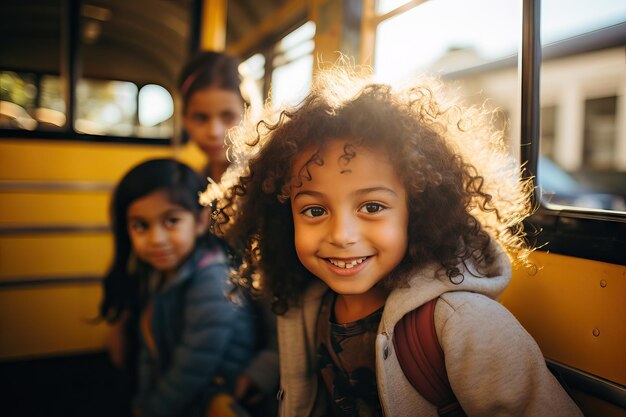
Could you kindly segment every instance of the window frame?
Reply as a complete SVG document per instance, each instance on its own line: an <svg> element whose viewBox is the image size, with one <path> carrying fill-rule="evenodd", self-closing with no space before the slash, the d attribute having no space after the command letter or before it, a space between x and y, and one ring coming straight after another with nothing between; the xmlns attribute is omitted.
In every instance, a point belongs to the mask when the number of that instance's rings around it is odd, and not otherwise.
<svg viewBox="0 0 626 417"><path fill-rule="evenodd" d="M541 0L523 0L522 35L522 44L519 64L521 96L521 163L525 168L522 174L524 178L532 180L535 186L532 198L532 206L537 208L534 214L525 221L529 240L538 250L621 265L626 265L626 257L624 253L626 246L626 215L615 211L565 207L561 208L549 208L543 205L538 194L536 177L540 142L540 80L542 57L542 49L540 33L540 22Z"/></svg>

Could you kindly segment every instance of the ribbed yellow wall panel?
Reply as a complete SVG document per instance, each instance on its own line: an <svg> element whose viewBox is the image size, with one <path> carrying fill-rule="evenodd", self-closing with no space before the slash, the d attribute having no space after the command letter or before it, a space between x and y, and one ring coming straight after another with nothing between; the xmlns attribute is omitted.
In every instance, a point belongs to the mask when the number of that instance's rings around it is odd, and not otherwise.
<svg viewBox="0 0 626 417"><path fill-rule="evenodd" d="M0 192L0 226L36 226L73 225L77 226L86 225L109 225L108 210L110 202L110 192L19 192Z"/></svg>
<svg viewBox="0 0 626 417"><path fill-rule="evenodd" d="M190 142L175 152L175 157L182 161L183 161L198 171L201 171L206 163L206 157L202 151L194 143Z"/></svg>
<svg viewBox="0 0 626 417"><path fill-rule="evenodd" d="M125 144L77 143L67 142L31 141L24 143L17 141L0 142L0 178L5 179L60 180L116 180L133 165L142 160L152 157L172 156L172 151L170 147L129 145Z"/></svg>
<svg viewBox="0 0 626 417"><path fill-rule="evenodd" d="M0 291L0 359L4 360L80 352L102 350L105 342L107 327L104 323L92 324L88 321L96 317L101 299L101 291L99 283L66 286L7 289Z"/></svg>
<svg viewBox="0 0 626 417"><path fill-rule="evenodd" d="M4 140L0 142L0 179L43 180L117 181L128 169L143 160L156 157L179 157L196 169L203 164L203 157L194 145L188 145L179 151L167 146L154 146L123 144L58 141L60 142L42 141Z"/></svg>
<svg viewBox="0 0 626 417"><path fill-rule="evenodd" d="M547 357L626 386L626 364L624 353L626 349L626 266L622 266L541 252L536 252L533 259L540 269L536 275L530 276L522 271L516 271L512 283L503 295L502 301L516 316L534 337Z"/></svg>
<svg viewBox="0 0 626 417"><path fill-rule="evenodd" d="M51 276L56 277L90 275L90 276L103 274L107 269L112 257L112 240L109 234L75 234L53 235L28 235L0 236L0 278L41 277Z"/></svg>

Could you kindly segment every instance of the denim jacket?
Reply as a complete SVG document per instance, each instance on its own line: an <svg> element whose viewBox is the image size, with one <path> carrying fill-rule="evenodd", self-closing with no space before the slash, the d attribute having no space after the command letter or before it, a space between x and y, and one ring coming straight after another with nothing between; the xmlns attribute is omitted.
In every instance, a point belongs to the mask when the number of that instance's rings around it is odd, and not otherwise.
<svg viewBox="0 0 626 417"><path fill-rule="evenodd" d="M220 248L199 247L184 264L175 277L154 293L148 307L152 309L149 334L154 339L150 344L143 332L139 366L139 392L134 404L141 409L143 417L164 416L170 417L202 416L207 403L218 392L232 392L236 378L248 364L255 353L256 339L254 315L248 303L243 300L237 304L230 301L226 296L231 287L228 279L229 269L226 257Z"/></svg>

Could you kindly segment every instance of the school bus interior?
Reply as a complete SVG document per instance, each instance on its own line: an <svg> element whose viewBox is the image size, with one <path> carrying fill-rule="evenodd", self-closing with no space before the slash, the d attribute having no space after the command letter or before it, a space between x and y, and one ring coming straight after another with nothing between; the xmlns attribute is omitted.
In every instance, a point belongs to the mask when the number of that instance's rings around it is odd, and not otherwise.
<svg viewBox="0 0 626 417"><path fill-rule="evenodd" d="M525 175L535 178L535 213L526 224L530 240L538 247L533 256L538 271L517 271L502 300L537 341L547 359L555 363L587 416L626 416L626 76L626 3L620 0L577 1L545 0L25 0L2 2L0 33L0 380L3 397L0 414L14 416L119 416L128 399L105 353L107 326L96 319L101 296L101 280L113 255L107 207L114 183L133 165L150 157L175 156L198 168L204 161L200 152L182 134L177 78L183 63L198 49L225 50L242 58L241 74L249 83L251 102L264 102L271 92L272 104L297 103L307 91L315 69L335 60L339 51L354 63L371 66L378 81L399 83L422 71L433 72L460 90L468 102L500 110L494 121L506 127L511 154L518 156Z"/></svg>

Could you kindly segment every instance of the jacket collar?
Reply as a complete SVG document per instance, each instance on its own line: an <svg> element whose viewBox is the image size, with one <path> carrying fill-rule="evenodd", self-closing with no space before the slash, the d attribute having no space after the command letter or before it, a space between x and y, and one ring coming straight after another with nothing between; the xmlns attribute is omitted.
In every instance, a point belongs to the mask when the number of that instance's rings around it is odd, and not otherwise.
<svg viewBox="0 0 626 417"><path fill-rule="evenodd" d="M226 256L222 250L218 247L208 248L203 245L199 245L192 253L179 269L175 276L162 287L162 292L166 292L175 287L181 285L189 279L198 271L212 264L223 263L227 262Z"/></svg>
<svg viewBox="0 0 626 417"><path fill-rule="evenodd" d="M498 244L492 240L491 247L494 253L494 261L484 270L482 274L477 271L473 263L468 261L458 267L463 276L463 281L459 284L452 283L440 265L432 264L414 272L407 287L397 288L392 291L387 300L381 321L383 331L389 332L402 317L409 312L446 292L455 291L468 291L482 294L496 300L510 283L512 272L509 257Z"/></svg>

